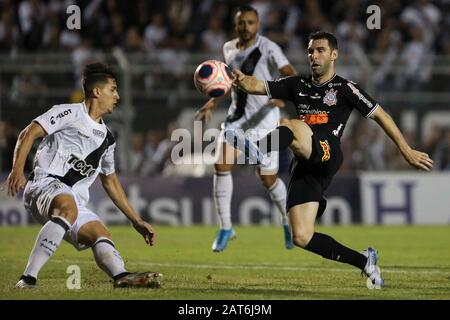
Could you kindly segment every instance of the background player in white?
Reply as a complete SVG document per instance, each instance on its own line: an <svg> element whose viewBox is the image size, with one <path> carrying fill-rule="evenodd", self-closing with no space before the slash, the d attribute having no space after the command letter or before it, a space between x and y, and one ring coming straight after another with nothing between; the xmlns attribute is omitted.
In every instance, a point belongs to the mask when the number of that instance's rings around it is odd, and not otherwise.
<svg viewBox="0 0 450 320"><path fill-rule="evenodd" d="M85 207L89 198L88 189L99 174L105 190L114 203L127 217L149 245L154 245L154 233L151 225L141 219L129 202L115 172L114 163L115 140L103 121L102 116L113 111L119 99L115 75L110 68L100 63L95 63L86 66L83 77L83 87L86 100L82 103L57 105L31 122L20 134L15 149L12 170L8 177L8 193L13 196L25 187L23 196L26 209L43 225L38 235L22 277L16 285L17 288L35 288L39 271L55 252L64 238L80 250L91 247L98 266L114 279L114 287L159 286L160 274L148 272L142 273L130 273L126 271L123 260L115 248L111 235L98 216ZM24 175L24 163L35 140L42 137L35 160L33 173L27 181Z"/></svg>
<svg viewBox="0 0 450 320"><path fill-rule="evenodd" d="M235 30L238 37L224 44L223 51L225 61L230 67L239 69L246 74L269 80L273 79L281 74L283 76L295 75L296 71L290 64L279 46L265 37L258 34L259 26L259 18L256 10L249 6L242 6L236 9L234 16ZM225 129L241 129L245 131L250 128L257 130L264 135L279 125L280 110L273 106L284 106L283 102L279 100L270 101L266 96L252 96L236 90L232 94L232 102L230 106L227 119L224 125ZM234 237L235 233L232 227L231 216L231 202L233 187L231 172L238 155L238 151L224 141L219 141L219 159L216 163L213 186L213 195L220 222L220 229L211 249L216 252L222 251L226 248L228 241ZM283 181L277 177L278 163L278 152L272 152L270 163L259 166L258 174L263 184L267 189L272 200L280 212L282 223L284 228L285 246L289 249L293 247L292 240L286 216L286 187ZM218 104L218 98L212 98L197 112L196 119L207 121L212 117L212 112Z"/></svg>

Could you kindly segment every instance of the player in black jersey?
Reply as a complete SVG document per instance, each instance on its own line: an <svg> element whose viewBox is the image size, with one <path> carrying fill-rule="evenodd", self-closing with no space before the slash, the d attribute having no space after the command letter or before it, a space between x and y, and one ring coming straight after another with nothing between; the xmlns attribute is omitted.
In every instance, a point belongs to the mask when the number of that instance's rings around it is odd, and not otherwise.
<svg viewBox="0 0 450 320"><path fill-rule="evenodd" d="M274 81L262 81L235 70L235 86L250 94L267 95L272 98L291 100L297 109L298 119L285 120L282 125L258 142L259 148L238 132L226 132L227 139L239 147L249 158L263 160L263 153L290 147L295 156L291 167L288 191L287 209L292 230L294 244L329 259L350 264L360 269L368 277L367 288L380 288L385 284L377 265L378 257L377 251L370 247L361 253L344 246L328 235L315 232L315 219L323 214L326 204L323 194L342 163L343 157L340 145L340 139L350 114L354 108L365 117L376 121L397 146L407 162L417 169L430 170L434 163L427 154L411 148L390 116L384 111L382 107L355 83L336 75L334 64L338 57L338 46L336 38L331 33L317 32L309 36L308 54L312 75L287 77Z"/></svg>

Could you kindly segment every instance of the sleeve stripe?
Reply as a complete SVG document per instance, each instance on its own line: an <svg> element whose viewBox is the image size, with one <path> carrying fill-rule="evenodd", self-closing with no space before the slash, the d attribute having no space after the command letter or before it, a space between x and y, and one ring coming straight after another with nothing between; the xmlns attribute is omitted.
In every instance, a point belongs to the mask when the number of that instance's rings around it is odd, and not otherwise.
<svg viewBox="0 0 450 320"><path fill-rule="evenodd" d="M378 102L372 110L370 110L370 111L366 116L366 118L369 118L372 114L379 106Z"/></svg>
<svg viewBox="0 0 450 320"><path fill-rule="evenodd" d="M266 90L267 95L269 99L272 99L272 94L271 96L270 90L268 85L268 81L264 81L264 83Z"/></svg>

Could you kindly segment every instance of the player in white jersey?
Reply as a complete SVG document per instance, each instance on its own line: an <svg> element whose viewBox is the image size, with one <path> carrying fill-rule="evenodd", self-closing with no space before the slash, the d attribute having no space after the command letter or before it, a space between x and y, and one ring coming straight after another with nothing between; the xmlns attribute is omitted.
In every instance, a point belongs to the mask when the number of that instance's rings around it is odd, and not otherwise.
<svg viewBox="0 0 450 320"><path fill-rule="evenodd" d="M249 6L241 6L235 12L234 16L235 30L239 37L224 44L223 51L225 62L233 69L239 69L246 74L271 80L280 75L284 76L295 75L296 71L290 64L279 46L267 38L258 34L259 26L259 18L256 10ZM240 129L249 133L252 139L258 139L279 125L280 112L278 107L285 105L282 101L270 100L266 97L249 95L234 89L231 94L232 100L223 129ZM223 140L223 131L218 147L220 159L216 162L213 186L213 195L220 222L220 229L212 246L213 252L219 252L225 249L229 240L236 236L231 222L231 201L233 186L231 171L238 156L237 150ZM278 152L272 152L269 163L259 166L258 174L263 184L267 189L272 200L280 212L284 231L285 245L288 249L293 248L290 230L286 216L286 187L283 181L277 177L278 163ZM197 112L196 119L206 121L212 117L212 112L218 103L218 98L212 98Z"/></svg>
<svg viewBox="0 0 450 320"><path fill-rule="evenodd" d="M64 238L79 250L91 248L97 265L114 280L114 287L158 287L162 275L153 272L131 273L125 269L124 261L116 250L110 233L97 215L86 207L89 197L89 188L99 174L105 191L116 205L127 217L149 245L154 245L154 233L151 225L143 220L130 204L115 172L114 159L115 140L103 121L102 116L112 112L119 99L115 75L110 68L100 63L95 63L86 66L83 77L83 87L86 100L82 103L56 105L48 111L34 119L20 134L15 149L12 170L8 177L8 193L14 197L20 189L24 189L23 197L26 210L43 226L38 235L24 272L15 288L35 288L39 271L55 252ZM28 180L24 176L24 163L34 142L37 138L43 138L36 154L33 171Z"/></svg>

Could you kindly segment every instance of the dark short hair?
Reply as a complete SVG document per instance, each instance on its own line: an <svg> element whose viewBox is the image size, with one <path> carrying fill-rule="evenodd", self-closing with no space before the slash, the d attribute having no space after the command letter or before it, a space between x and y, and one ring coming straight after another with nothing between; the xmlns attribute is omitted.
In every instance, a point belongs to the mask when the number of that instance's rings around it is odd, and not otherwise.
<svg viewBox="0 0 450 320"><path fill-rule="evenodd" d="M113 79L117 81L117 77L111 67L102 63L98 62L96 63L92 63L85 66L83 73L83 88L86 98L91 98L93 89L97 86L102 86L106 84L109 79Z"/></svg>
<svg viewBox="0 0 450 320"><path fill-rule="evenodd" d="M258 18L259 18L257 10L253 7L249 5L243 5L238 7L234 10L233 17L235 17L236 16L238 12L244 13L247 12L254 12Z"/></svg>
<svg viewBox="0 0 450 320"><path fill-rule="evenodd" d="M309 34L309 41L314 40L320 40L324 39L328 40L329 45L332 51L333 50L338 50L338 43L336 37L332 34L328 32L320 31L312 33Z"/></svg>

